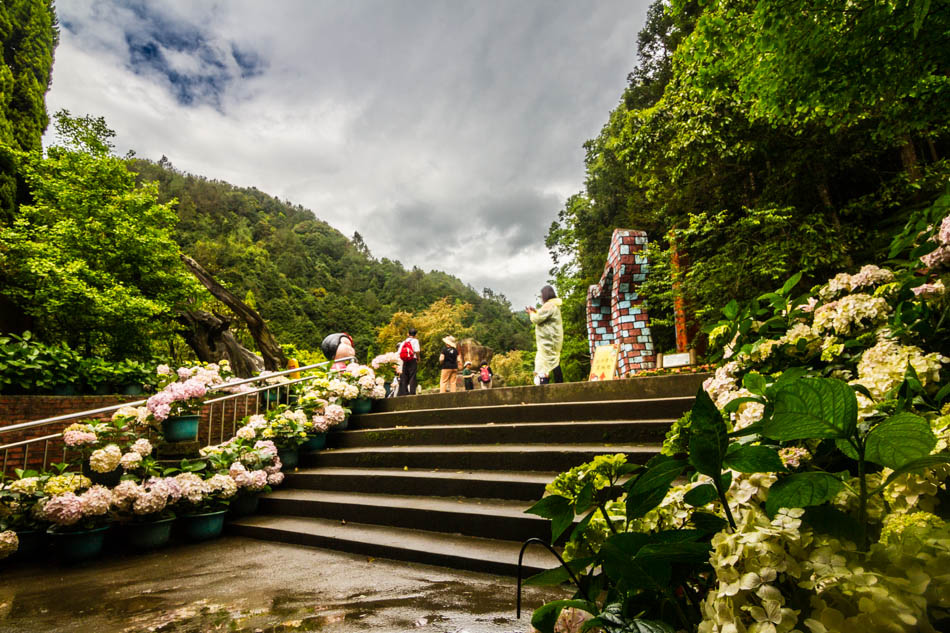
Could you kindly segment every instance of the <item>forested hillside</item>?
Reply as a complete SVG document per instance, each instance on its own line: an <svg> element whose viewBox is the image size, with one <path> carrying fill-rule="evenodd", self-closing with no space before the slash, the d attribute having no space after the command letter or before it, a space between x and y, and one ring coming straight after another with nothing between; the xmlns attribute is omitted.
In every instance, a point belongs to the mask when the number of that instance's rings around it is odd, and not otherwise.
<svg viewBox="0 0 950 633"><path fill-rule="evenodd" d="M378 330L398 311L420 313L442 297L473 305L464 325L472 327L476 340L497 350L530 349L534 341L528 323L511 312L509 301L487 289L481 294L451 275L438 271L406 270L398 261L374 258L358 233L351 240L301 206L282 201L254 188L243 188L179 172L166 162L135 160L129 165L141 181L158 183L161 202L177 199L178 224L172 235L185 253L195 258L219 280L260 312L281 343L289 343L304 350L317 350L324 335L343 330L353 335L361 358L379 352L375 345Z"/></svg>
<svg viewBox="0 0 950 633"><path fill-rule="evenodd" d="M742 300L770 291L797 270L804 271L806 286L823 280L833 272L884 260L888 237L902 226L911 211L929 205L946 186L950 168L947 157L950 125L950 45L950 4L926 1L886 2L831 0L778 2L673 0L653 3L638 41L639 62L599 135L584 145L587 175L584 189L569 199L546 235L558 286L565 298L565 365L576 379L583 373L587 350L582 337L587 286L599 280L613 228L645 229L651 238L651 273L644 294L661 351L672 348L672 243L691 262L679 277L696 326L717 319L719 309L734 298Z"/></svg>

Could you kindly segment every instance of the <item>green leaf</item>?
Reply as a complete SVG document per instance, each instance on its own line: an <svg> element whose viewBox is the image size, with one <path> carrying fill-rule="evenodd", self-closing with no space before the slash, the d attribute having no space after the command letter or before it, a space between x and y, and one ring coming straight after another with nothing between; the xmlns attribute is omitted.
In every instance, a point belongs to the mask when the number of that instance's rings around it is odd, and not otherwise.
<svg viewBox="0 0 950 633"><path fill-rule="evenodd" d="M709 512L693 512L690 518L690 522L698 529L707 533L712 533L721 531L728 526L728 522L724 519L716 515Z"/></svg>
<svg viewBox="0 0 950 633"><path fill-rule="evenodd" d="M797 286L801 279L803 275L803 271L799 271L785 282L779 293L784 296L788 296L792 289Z"/></svg>
<svg viewBox="0 0 950 633"><path fill-rule="evenodd" d="M562 584L571 580L568 570L562 564L557 567L547 570L534 575L526 579L523 584L525 585L544 586L553 586ZM591 556L567 561L567 565L571 572L577 573L585 569L597 560L597 556Z"/></svg>
<svg viewBox="0 0 950 633"><path fill-rule="evenodd" d="M783 384L774 392L772 417L763 421L763 436L782 441L802 439L835 438L846 438L851 436L857 424L857 401L853 390L843 381L826 378L804 378Z"/></svg>
<svg viewBox="0 0 950 633"><path fill-rule="evenodd" d="M573 541L579 539L590 523L595 513L599 512L599 508L594 508L575 525L569 537L568 541Z"/></svg>
<svg viewBox="0 0 950 633"><path fill-rule="evenodd" d="M718 499L718 493L714 485L710 484L703 484L692 489L685 494L683 498L684 502L695 507L700 507Z"/></svg>
<svg viewBox="0 0 950 633"><path fill-rule="evenodd" d="M738 316L739 310L739 305L737 301L733 298L722 310L723 315L729 320L734 320Z"/></svg>
<svg viewBox="0 0 950 633"><path fill-rule="evenodd" d="M950 463L950 453L940 453L940 454L923 457L904 464L888 476L881 486L871 492L870 494L876 494L882 491L888 485L894 481L899 476L909 472L913 472L940 465Z"/></svg>
<svg viewBox="0 0 950 633"><path fill-rule="evenodd" d="M836 447L845 455L850 458L856 460L860 460L860 456L855 448L848 439L836 439L835 442Z"/></svg>
<svg viewBox="0 0 950 633"><path fill-rule="evenodd" d="M597 612L596 605L583 600L557 600L545 604L533 612L531 622L532 626L541 633L554 633L554 627L561 610L567 607L571 607L584 610L593 613Z"/></svg>
<svg viewBox="0 0 950 633"><path fill-rule="evenodd" d="M830 474L822 472L808 472L792 474L781 479L771 486L766 503L766 512L769 517L773 517L780 508L803 508L824 503L834 498L843 488L843 483Z"/></svg>
<svg viewBox="0 0 950 633"><path fill-rule="evenodd" d="M861 530L858 521L848 514L828 505L821 505L807 508L804 515L804 521L813 527L816 531L827 534L840 539L854 541Z"/></svg>
<svg viewBox="0 0 950 633"><path fill-rule="evenodd" d="M937 405L940 405L947 397L950 393L950 382L941 388L937 393L934 400Z"/></svg>
<svg viewBox="0 0 950 633"><path fill-rule="evenodd" d="M558 495L550 495L543 498L524 512L551 519L552 523L552 535L551 539L552 543L556 541L572 522L574 517L573 505L570 500L565 497Z"/></svg>
<svg viewBox="0 0 950 633"><path fill-rule="evenodd" d="M901 412L883 421L870 431L866 438L865 459L892 469L897 469L909 462L929 455L935 446L937 441L927 421L919 416L906 412Z"/></svg>
<svg viewBox="0 0 950 633"><path fill-rule="evenodd" d="M743 386L752 393L758 395L765 395L766 381L764 376L758 372L752 371L744 375L742 382Z"/></svg>
<svg viewBox="0 0 950 633"><path fill-rule="evenodd" d="M641 517L659 505L665 497L671 485L687 466L684 460L667 458L654 464L638 477L624 486L627 490L626 509L626 516L628 520Z"/></svg>
<svg viewBox="0 0 950 633"><path fill-rule="evenodd" d="M765 446L739 445L733 443L727 453L724 463L725 467L744 473L767 472L785 472L786 468L778 454L773 448Z"/></svg>
<svg viewBox="0 0 950 633"><path fill-rule="evenodd" d="M729 441L727 428L720 412L704 390L700 388L697 394L695 403L691 412L691 422L689 446L689 462L697 471L718 480L721 475L723 460L725 456Z"/></svg>
<svg viewBox="0 0 950 633"><path fill-rule="evenodd" d="M588 481L578 493L574 503L574 510L575 514L580 514L587 510L593 504L594 490L593 481Z"/></svg>

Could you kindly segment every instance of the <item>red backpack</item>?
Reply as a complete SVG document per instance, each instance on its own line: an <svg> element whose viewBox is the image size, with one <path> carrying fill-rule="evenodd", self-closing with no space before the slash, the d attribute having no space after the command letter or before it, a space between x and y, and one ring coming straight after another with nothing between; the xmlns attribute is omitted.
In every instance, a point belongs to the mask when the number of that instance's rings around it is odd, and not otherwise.
<svg viewBox="0 0 950 633"><path fill-rule="evenodd" d="M399 356L401 360L405 361L416 360L416 355L412 345L411 341L407 339L402 345L399 352Z"/></svg>
<svg viewBox="0 0 950 633"><path fill-rule="evenodd" d="M480 382L486 383L491 380L491 376L490 371L488 366L484 366L480 368Z"/></svg>

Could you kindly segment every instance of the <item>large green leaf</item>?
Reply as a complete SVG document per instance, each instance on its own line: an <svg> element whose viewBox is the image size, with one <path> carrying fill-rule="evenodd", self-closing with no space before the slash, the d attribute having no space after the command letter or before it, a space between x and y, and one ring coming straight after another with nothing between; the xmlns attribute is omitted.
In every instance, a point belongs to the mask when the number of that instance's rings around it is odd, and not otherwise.
<svg viewBox="0 0 950 633"><path fill-rule="evenodd" d="M656 463L638 477L627 483L626 515L628 520L641 517L661 503L674 480L680 476L686 465L685 461L676 459L666 459Z"/></svg>
<svg viewBox="0 0 950 633"><path fill-rule="evenodd" d="M786 469L776 450L770 447L764 446L740 445L732 444L724 460L725 467L744 473L767 472L784 472Z"/></svg>
<svg viewBox="0 0 950 633"><path fill-rule="evenodd" d="M710 484L703 484L692 489L685 494L683 498L684 502L695 507L701 507L717 499L718 493L714 485Z"/></svg>
<svg viewBox="0 0 950 633"><path fill-rule="evenodd" d="M543 498L524 512L534 514L552 520L552 544L557 539L572 522L574 517L573 505L571 501L565 497L558 495L550 495Z"/></svg>
<svg viewBox="0 0 950 633"><path fill-rule="evenodd" d="M571 578L567 568L560 564L558 567L541 572L530 577L524 581L523 585L548 586L559 585L563 583L568 582ZM591 556L567 561L567 565L571 572L576 573L585 569L596 560L596 556Z"/></svg>
<svg viewBox="0 0 950 633"><path fill-rule="evenodd" d="M689 462L697 471L718 480L721 475L723 461L725 457L729 443L728 432L721 413L703 389L699 389L691 414L691 420L689 450Z"/></svg>
<svg viewBox="0 0 950 633"><path fill-rule="evenodd" d="M901 412L887 419L872 429L866 438L865 459L892 469L898 469L907 463L930 454L937 441L927 421L921 417L907 412Z"/></svg>
<svg viewBox="0 0 950 633"><path fill-rule="evenodd" d="M763 435L772 439L784 441L802 439L835 438L847 438L853 433L857 422L857 401L853 390L843 381L826 378L804 378L783 384L774 392L772 416L763 422Z"/></svg>
<svg viewBox="0 0 950 633"><path fill-rule="evenodd" d="M834 498L843 487L843 483L829 473L820 472L795 473L781 479L771 486L766 503L766 512L771 518L781 508L804 508L810 506L819 505Z"/></svg>

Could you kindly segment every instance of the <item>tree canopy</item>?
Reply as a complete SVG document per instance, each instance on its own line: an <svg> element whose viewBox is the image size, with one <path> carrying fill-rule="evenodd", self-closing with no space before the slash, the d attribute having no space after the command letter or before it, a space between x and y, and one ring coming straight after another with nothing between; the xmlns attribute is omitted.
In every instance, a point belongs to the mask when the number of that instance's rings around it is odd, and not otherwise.
<svg viewBox="0 0 950 633"><path fill-rule="evenodd" d="M672 242L690 263L680 282L695 322L707 322L732 298L746 299L765 292L799 269L810 283L881 257L888 237L913 209L929 204L941 191L950 171L945 155L950 117L948 86L950 10L946 3L801 0L776 1L728 0L701 3L690 0L654 3L639 39L639 63L599 136L585 143L587 176L584 190L568 200L545 239L555 263L552 273L565 303L566 352L584 370L586 333L583 309L587 286L599 280L613 228L646 229L651 241L651 272L641 294L647 299L656 340L661 351L672 348Z"/></svg>

